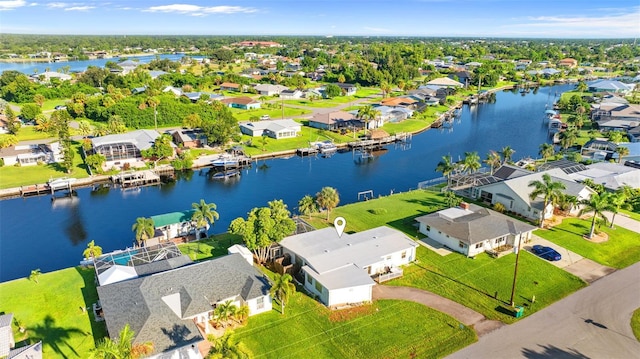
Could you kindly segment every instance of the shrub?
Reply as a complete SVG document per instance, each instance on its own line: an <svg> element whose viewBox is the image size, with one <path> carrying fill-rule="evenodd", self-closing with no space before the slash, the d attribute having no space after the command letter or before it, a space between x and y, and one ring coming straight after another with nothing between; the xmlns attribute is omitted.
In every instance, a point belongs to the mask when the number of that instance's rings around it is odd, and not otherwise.
<svg viewBox="0 0 640 359"><path fill-rule="evenodd" d="M376 208L368 210L371 213L375 215L380 215L387 214L387 209L383 208Z"/></svg>

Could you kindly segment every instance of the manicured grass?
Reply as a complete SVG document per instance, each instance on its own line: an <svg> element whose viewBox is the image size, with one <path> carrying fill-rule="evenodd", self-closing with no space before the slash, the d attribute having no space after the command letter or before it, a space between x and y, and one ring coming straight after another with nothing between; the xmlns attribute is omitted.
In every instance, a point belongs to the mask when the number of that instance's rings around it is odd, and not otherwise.
<svg viewBox="0 0 640 359"><path fill-rule="evenodd" d="M640 221L640 213L632 211L626 210L620 210L620 212L624 215L633 219L637 221Z"/></svg>
<svg viewBox="0 0 640 359"><path fill-rule="evenodd" d="M426 214L445 208L444 198L441 194L423 190L416 190L382 197L373 200L354 203L338 207L331 212L331 223L335 217L341 216L348 220L345 232L358 232L384 225L398 229L414 237L417 233L414 218ZM309 222L317 228L325 226L326 211L311 218ZM387 211L377 211L378 208L383 208Z"/></svg>
<svg viewBox="0 0 640 359"><path fill-rule="evenodd" d="M65 103L71 99L54 99L52 100L48 100L43 103L42 110L45 111L49 111L54 110L56 106L62 105L63 106L67 104Z"/></svg>
<svg viewBox="0 0 640 359"><path fill-rule="evenodd" d="M277 140L272 138L267 138L267 142L263 150L262 137L256 137L242 136L242 143L246 143L250 142L251 146L244 145L246 154L253 155L277 152L309 147L309 143L319 141L331 140L336 143L345 143L353 140L353 137L348 135L342 135L337 133L308 127L304 126L297 137Z"/></svg>
<svg viewBox="0 0 640 359"><path fill-rule="evenodd" d="M44 345L43 352L43 358L87 358L90 351L95 345L95 340L102 338L107 334L103 323L95 323L91 309L83 312L82 308L90 308L98 299L95 287L94 270L76 267L39 275L38 283L23 279L0 283L0 312L13 313L14 317L22 321L27 329L25 334L20 333L13 325L15 339L18 346L42 340Z"/></svg>
<svg viewBox="0 0 640 359"><path fill-rule="evenodd" d="M341 103L335 100L338 98L333 99L321 100L320 99L312 101L304 99L292 100L284 100L285 105L289 105L304 106L318 108L328 108L335 107Z"/></svg>
<svg viewBox="0 0 640 359"><path fill-rule="evenodd" d="M585 220L574 218L567 218L559 225L547 230L538 230L534 233L539 236L597 262L604 265L616 268L623 268L640 261L640 236L636 233L616 225L615 229L609 229L608 226L602 226L601 230L608 234L609 238L606 242L596 243L590 241L583 238L584 235L588 235L591 223L591 219Z"/></svg>
<svg viewBox="0 0 640 359"><path fill-rule="evenodd" d="M303 294L295 293L285 308L285 315L281 315L275 303L273 311L249 318L248 325L236 331L235 338L257 358L427 358L443 357L476 341L476 335L470 328L462 326L453 318L417 303L388 300L381 300L371 304L374 308L362 311L360 315L346 321L336 320L336 315L322 305Z"/></svg>
<svg viewBox="0 0 640 359"><path fill-rule="evenodd" d="M634 311L634 312L632 316L630 325L634 334L634 335L639 342L640 340L640 308L639 308Z"/></svg>
<svg viewBox="0 0 640 359"><path fill-rule="evenodd" d="M51 139L51 134L44 132L36 131L35 126L28 126L24 125L19 130L17 135L18 141L40 140L41 139ZM50 141L55 141L55 138Z"/></svg>
<svg viewBox="0 0 640 359"><path fill-rule="evenodd" d="M472 259L457 253L441 256L420 245L417 251L417 262L405 268L403 277L389 282L389 285L394 285L415 287L430 291L455 301L481 313L490 319L511 323L518 320L504 309L509 306L514 272L515 254L510 254L497 259L494 259L483 253ZM516 290L515 305L525 306L525 316L535 312L587 285L578 278L524 251L520 254ZM535 295L535 302L531 302Z"/></svg>
<svg viewBox="0 0 640 359"><path fill-rule="evenodd" d="M74 159L74 169L71 174L67 174L58 163L54 164L41 165L17 167L15 166L8 166L0 167L0 189L17 187L25 185L30 185L46 183L51 178L63 177L67 176L77 178L84 178L89 177L86 167L80 155L80 144L75 142L76 153Z"/></svg>
<svg viewBox="0 0 640 359"><path fill-rule="evenodd" d="M281 108L273 109L268 109L264 108L262 109L247 110L235 109L231 109L235 118L239 121L247 121L254 117L259 117L263 115L269 115L271 119L280 119L284 116ZM305 110L305 109L286 107L285 105L284 118L289 118L301 116L311 113L311 110Z"/></svg>
<svg viewBox="0 0 640 359"><path fill-rule="evenodd" d="M219 257L227 254L227 248L235 244L239 244L243 243L240 236L227 233L216 235L202 240L178 245L178 247L183 254L189 255L192 260L197 261Z"/></svg>

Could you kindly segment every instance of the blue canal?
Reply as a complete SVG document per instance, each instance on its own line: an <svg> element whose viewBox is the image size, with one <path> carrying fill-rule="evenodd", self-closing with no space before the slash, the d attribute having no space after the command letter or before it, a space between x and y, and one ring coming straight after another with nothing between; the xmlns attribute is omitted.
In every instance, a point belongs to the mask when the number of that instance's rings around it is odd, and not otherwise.
<svg viewBox="0 0 640 359"><path fill-rule="evenodd" d="M373 160L361 163L352 153L338 153L330 158L298 157L261 161L244 171L239 179L232 181L218 181L210 179L206 169L191 172L171 184L143 188L136 192L117 189L95 192L90 188L78 189L76 198L51 201L50 196L0 201L0 282L28 276L32 269L39 268L44 272L77 265L88 242L94 240L106 252L131 246L134 238L131 228L137 217L144 217L191 208L191 204L200 200L216 203L220 217L209 233L225 232L230 222L255 207L265 206L268 201L282 198L293 212L299 199L308 194L313 195L324 186L332 186L338 190L342 204L356 202L360 191L372 190L375 196L406 191L417 187L418 182L441 176L433 170L443 155L450 155L456 160L463 157L465 151L477 151L483 160L489 150L510 146L515 150L514 159L537 156L540 144L549 141L546 127L542 120L545 108L557 95L571 89L573 84L543 88L524 96L516 92L505 91L496 93L496 102L463 108L460 116L449 129L432 129L414 136L409 146L390 145L384 153L379 153Z"/></svg>

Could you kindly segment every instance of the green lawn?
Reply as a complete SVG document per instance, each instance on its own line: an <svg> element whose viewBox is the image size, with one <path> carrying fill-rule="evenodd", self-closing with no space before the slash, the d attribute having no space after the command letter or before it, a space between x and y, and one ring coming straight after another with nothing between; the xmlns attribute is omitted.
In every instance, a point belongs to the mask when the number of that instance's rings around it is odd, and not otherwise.
<svg viewBox="0 0 640 359"><path fill-rule="evenodd" d="M410 358L434 358L443 357L460 349L476 341L476 336L472 329L461 325L453 318L422 305L410 302L386 300L378 301L368 307L357 308L355 317L345 313L333 312L301 293L295 293L285 308L285 315L280 314L276 304L273 311L249 318L248 325L236 331L235 338L257 358ZM345 320L337 320L341 314L346 316Z"/></svg>
<svg viewBox="0 0 640 359"><path fill-rule="evenodd" d="M639 342L640 340L640 308L639 308L634 311L634 312L631 319L631 325L634 335Z"/></svg>
<svg viewBox="0 0 640 359"><path fill-rule="evenodd" d="M518 320L503 308L509 305L515 264L515 254L510 254L500 258L494 259L483 253L471 259L457 253L453 253L443 257L420 245L417 251L418 262L405 268L403 277L389 282L389 285L410 286L430 291L455 301L481 313L490 319L511 323ZM525 306L525 316L537 311L587 285L578 278L544 261L523 250L520 256L516 289L515 305ZM531 302L535 295L535 303Z"/></svg>
<svg viewBox="0 0 640 359"><path fill-rule="evenodd" d="M59 164L52 164L20 167L12 166L8 166L0 167L0 189L11 188L26 185L30 185L46 183L49 179L67 176L77 178L84 178L89 177L86 167L80 155L80 144L75 142L76 153L74 159L74 171L70 174L66 173Z"/></svg>
<svg viewBox="0 0 640 359"><path fill-rule="evenodd" d="M621 213L637 221L640 221L640 213L627 210L620 210Z"/></svg>
<svg viewBox="0 0 640 359"><path fill-rule="evenodd" d="M17 135L18 141L27 141L32 140L47 139L51 138L51 134L44 132L36 131L35 126L21 126L20 130L19 130ZM51 140L54 141L56 140Z"/></svg>
<svg viewBox="0 0 640 359"><path fill-rule="evenodd" d="M18 346L42 340L44 344L43 357L48 358L87 358L89 352L95 345L94 338L101 338L105 336L106 332L104 324L95 322L91 311L82 312L82 308L90 307L98 298L94 282L94 270L77 267L43 274L39 276L38 283L23 279L0 283L0 312L13 313L14 317L22 321L27 329L25 334L20 333L14 325L14 336Z"/></svg>
<svg viewBox="0 0 640 359"><path fill-rule="evenodd" d="M242 135L242 143L246 143L251 142L250 146L244 145L245 152L250 155L255 155L259 154L270 153L309 147L309 143L319 141L331 140L337 143L345 143L353 140L352 136L339 134L334 132L317 129L305 126L297 137L277 140L272 138L266 138L266 144L263 151L262 137L253 137Z"/></svg>
<svg viewBox="0 0 640 359"><path fill-rule="evenodd" d="M235 244L241 244L243 239L239 236L227 233L216 235L203 240L177 245L182 253L189 255L192 260L197 261L205 259L209 259L222 256L227 254L227 248Z"/></svg>
<svg viewBox="0 0 640 359"><path fill-rule="evenodd" d="M269 115L271 119L280 119L284 116L281 108L273 109L269 109L263 108L261 109L246 110L236 109L231 109L234 116L238 121L247 121L254 117L258 118L263 115ZM303 109L286 107L285 105L284 118L290 118L300 116L311 113L311 111Z"/></svg>
<svg viewBox="0 0 640 359"><path fill-rule="evenodd" d="M609 229L608 226L601 226L602 231L609 235L608 241L600 243L594 243L583 238L583 235L587 235L589 232L591 221L574 218L567 218L559 225L547 230L540 230L534 231L537 235L592 260L604 265L616 268L623 268L640 261L640 236L636 233L618 226L613 229Z"/></svg>

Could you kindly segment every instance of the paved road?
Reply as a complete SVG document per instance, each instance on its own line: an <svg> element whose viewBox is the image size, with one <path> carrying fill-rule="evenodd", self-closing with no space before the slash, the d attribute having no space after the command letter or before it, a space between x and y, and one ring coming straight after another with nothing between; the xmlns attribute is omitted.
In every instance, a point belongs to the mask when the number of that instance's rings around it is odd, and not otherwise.
<svg viewBox="0 0 640 359"><path fill-rule="evenodd" d="M614 222L614 227L619 226L635 232L640 233L640 222L633 219L622 214L616 214ZM612 214L607 212L606 214L609 221L612 219Z"/></svg>
<svg viewBox="0 0 640 359"><path fill-rule="evenodd" d="M570 296L512 325L505 326L482 337L478 342L459 351L448 357L452 359L469 358L489 358L493 359L506 358L604 358L623 359L640 358L640 343L634 337L630 327L630 319L633 311L640 307L640 262L618 271L599 280Z"/></svg>

